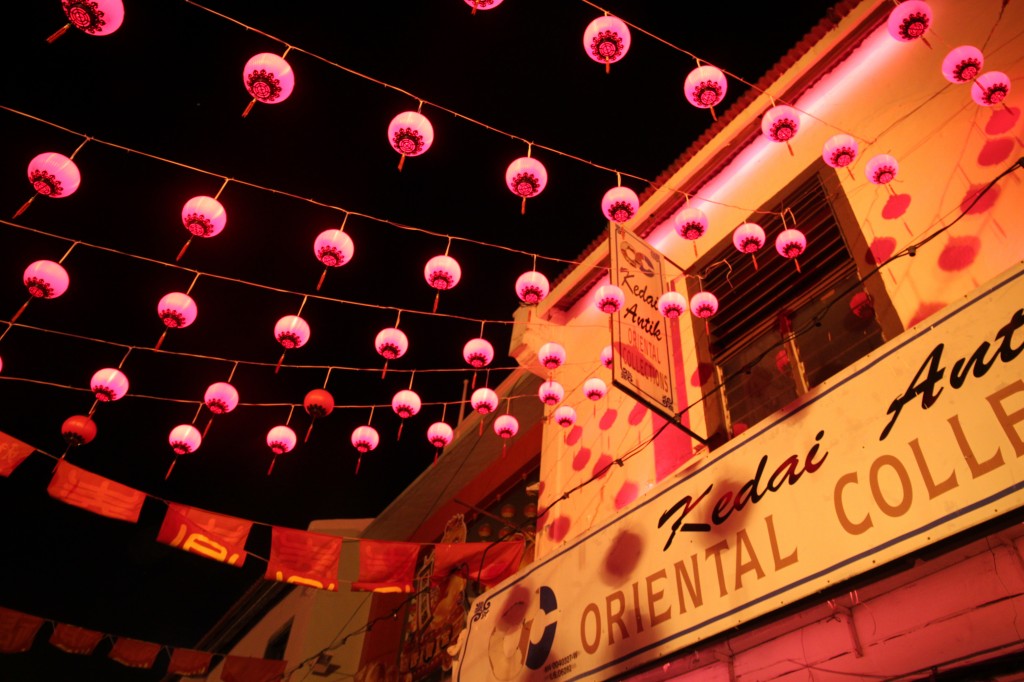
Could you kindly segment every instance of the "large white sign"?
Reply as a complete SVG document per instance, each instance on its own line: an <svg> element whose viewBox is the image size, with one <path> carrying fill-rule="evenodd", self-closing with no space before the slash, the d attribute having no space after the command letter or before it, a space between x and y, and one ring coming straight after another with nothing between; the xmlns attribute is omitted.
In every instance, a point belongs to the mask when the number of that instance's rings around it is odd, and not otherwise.
<svg viewBox="0 0 1024 682"><path fill-rule="evenodd" d="M805 396L804 400L756 426L710 455L701 466L670 482L610 522L575 540L474 601L457 680L602 680L681 649L1024 505L1024 269L1019 267L880 348Z"/></svg>

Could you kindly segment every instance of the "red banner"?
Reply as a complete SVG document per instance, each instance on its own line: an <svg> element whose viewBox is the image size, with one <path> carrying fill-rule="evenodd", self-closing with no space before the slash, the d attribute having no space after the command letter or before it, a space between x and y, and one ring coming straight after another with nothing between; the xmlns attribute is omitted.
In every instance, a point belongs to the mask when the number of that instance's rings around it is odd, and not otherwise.
<svg viewBox="0 0 1024 682"><path fill-rule="evenodd" d="M446 543L435 545L433 582L440 582L454 573L489 587L495 585L516 572L521 562L525 548L525 542L521 540L492 543Z"/></svg>
<svg viewBox="0 0 1024 682"><path fill-rule="evenodd" d="M286 661L243 657L227 655L221 673L222 682L280 682L283 678L286 668Z"/></svg>
<svg viewBox="0 0 1024 682"><path fill-rule="evenodd" d="M353 590L381 592L412 592L417 559L421 546L417 543L359 540L360 561L359 566L359 580L351 585Z"/></svg>
<svg viewBox="0 0 1024 682"><path fill-rule="evenodd" d="M104 636L104 633L90 630L76 626L57 622L49 640L50 644L70 654L88 655L93 653L95 648Z"/></svg>
<svg viewBox="0 0 1024 682"><path fill-rule="evenodd" d="M159 542L208 558L235 566L242 566L246 555L244 548L252 522L247 520L221 515L174 503L168 503L168 509L157 538Z"/></svg>
<svg viewBox="0 0 1024 682"><path fill-rule="evenodd" d="M342 538L338 537L272 526L272 545L267 569L265 577L270 580L310 586L331 591L337 591L337 580Z"/></svg>
<svg viewBox="0 0 1024 682"><path fill-rule="evenodd" d="M34 451L34 448L4 433L0 432L0 476L8 477L17 467L23 461Z"/></svg>
<svg viewBox="0 0 1024 682"><path fill-rule="evenodd" d="M100 515L136 523L146 496L141 492L92 473L91 473L60 459L47 490L51 497Z"/></svg>
<svg viewBox="0 0 1024 682"><path fill-rule="evenodd" d="M109 654L109 658L129 667L150 669L155 661L162 645L123 637L118 637L115 641Z"/></svg>
<svg viewBox="0 0 1024 682"><path fill-rule="evenodd" d="M39 617L0 607L0 653L19 653L29 650L32 646L36 635L44 620Z"/></svg>
<svg viewBox="0 0 1024 682"><path fill-rule="evenodd" d="M189 649L173 648L167 670L168 675L174 674L188 676L196 676L205 675L209 668L212 657L211 653Z"/></svg>

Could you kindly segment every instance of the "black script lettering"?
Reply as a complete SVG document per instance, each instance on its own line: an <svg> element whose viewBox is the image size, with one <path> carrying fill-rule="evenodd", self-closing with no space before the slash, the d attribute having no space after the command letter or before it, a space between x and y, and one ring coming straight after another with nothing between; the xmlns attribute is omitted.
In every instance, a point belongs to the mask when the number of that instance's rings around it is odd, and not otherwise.
<svg viewBox="0 0 1024 682"><path fill-rule="evenodd" d="M675 534L679 530L683 520L698 503L711 492L714 484L710 484L704 492L694 501L688 494L665 511L659 519L658 528L661 528L671 516L677 512L681 507L684 507L683 512L672 525L670 535L663 549L666 550L670 547ZM705 523L697 524L688 524L682 525L682 531L710 531L711 526Z"/></svg>
<svg viewBox="0 0 1024 682"><path fill-rule="evenodd" d="M648 317L639 316L637 308L639 304L635 303L622 313L624 317L629 318L635 326L655 339L662 340L661 320Z"/></svg>
<svg viewBox="0 0 1024 682"><path fill-rule="evenodd" d="M906 392L890 404L887 414L893 414L892 418L881 433L879 440L884 440L894 425L904 405L914 400L918 395L922 395L922 409L928 409L934 404L945 388L941 387L934 393L935 386L942 378L945 371L940 365L944 344L938 344L932 351L918 370ZM926 366L928 370L928 374L922 383L918 383Z"/></svg>
<svg viewBox="0 0 1024 682"><path fill-rule="evenodd" d="M630 272L621 277L620 282L621 286L628 289L633 295L642 300L654 310L657 310L657 297L652 294L648 294L648 288L646 284L641 287L631 281L636 273Z"/></svg>

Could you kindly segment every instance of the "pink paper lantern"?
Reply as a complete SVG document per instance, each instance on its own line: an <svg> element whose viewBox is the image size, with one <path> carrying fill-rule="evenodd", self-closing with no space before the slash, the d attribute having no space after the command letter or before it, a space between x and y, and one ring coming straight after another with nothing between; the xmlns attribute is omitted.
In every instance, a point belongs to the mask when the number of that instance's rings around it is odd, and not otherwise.
<svg viewBox="0 0 1024 682"><path fill-rule="evenodd" d="M688 308L686 299L680 292L672 291L667 291L660 296L657 302L658 308L662 315L670 319L678 318L686 312Z"/></svg>
<svg viewBox="0 0 1024 682"><path fill-rule="evenodd" d="M70 446L75 447L87 444L93 440L97 433L97 428L95 422L87 416L83 415L72 415L63 422L61 429L61 433L64 439Z"/></svg>
<svg viewBox="0 0 1024 682"><path fill-rule="evenodd" d="M531 157L520 157L512 162L508 167L505 175L506 185L512 193L522 198L522 206L521 211L525 213L526 199L537 196L546 186L548 178L546 169L540 161Z"/></svg>
<svg viewBox="0 0 1024 682"><path fill-rule="evenodd" d="M775 246L778 253L782 256L789 259L793 259L798 271L800 270L798 261L796 259L805 251L807 243L805 236L800 230L790 228L782 231L777 237L775 241Z"/></svg>
<svg viewBox="0 0 1024 682"><path fill-rule="evenodd" d="M599 286L594 295L594 303L598 310L604 313L611 314L615 313L625 304L625 297L622 289L615 285L611 284Z"/></svg>
<svg viewBox="0 0 1024 682"><path fill-rule="evenodd" d="M196 451L200 447L202 440L201 434L197 428L190 424L182 424L173 428L170 432L168 440L173 452L177 455L190 454Z"/></svg>
<svg viewBox="0 0 1024 682"><path fill-rule="evenodd" d="M81 180L80 172L76 164L68 157L58 153L43 153L33 157L28 166L28 178L37 194L51 198L63 198L71 195L79 188Z"/></svg>
<svg viewBox="0 0 1024 682"><path fill-rule="evenodd" d="M928 4L920 0L905 0L892 9L888 17L887 26L888 33L895 39L904 42L908 42L923 38L932 21L932 11Z"/></svg>
<svg viewBox="0 0 1024 682"><path fill-rule="evenodd" d="M597 377L593 377L584 381L583 392L586 397L593 401L599 400L605 396L607 392L607 385L603 380Z"/></svg>
<svg viewBox="0 0 1024 682"><path fill-rule="evenodd" d="M494 420L493 429L497 435L504 439L509 439L516 435L519 429L519 424L517 419L511 414L504 414L499 416Z"/></svg>
<svg viewBox="0 0 1024 682"><path fill-rule="evenodd" d="M518 298L524 303L528 305L533 305L538 303L546 297L550 290L550 286L546 277L541 273L537 271L528 271L520 275L515 286Z"/></svg>
<svg viewBox="0 0 1024 682"><path fill-rule="evenodd" d="M90 386L97 400L102 402L115 401L125 396L129 387L129 382L125 374L116 368L105 368L98 371L91 377Z"/></svg>
<svg viewBox="0 0 1024 682"><path fill-rule="evenodd" d="M763 115L761 125L763 135L773 142L786 144L791 156L794 152L788 142L794 138L799 129L800 123L799 112L791 106L779 105L771 108Z"/></svg>
<svg viewBox="0 0 1024 682"><path fill-rule="evenodd" d="M551 406L555 405L562 401L564 397L564 388L560 383L552 380L548 380L540 385L538 392L538 396L542 403Z"/></svg>
<svg viewBox="0 0 1024 682"><path fill-rule="evenodd" d="M377 335L374 342L377 352L386 360L392 360L402 357L408 349L408 340L406 334L397 328L384 328Z"/></svg>
<svg viewBox="0 0 1024 682"><path fill-rule="evenodd" d="M192 324L197 316L197 306L192 298L182 292L171 292L162 297L158 302L157 311L159 317L167 328L185 328Z"/></svg>
<svg viewBox="0 0 1024 682"><path fill-rule="evenodd" d="M275 325L274 334L276 339L281 346L286 349L290 349L302 347L308 340L310 336L310 327L303 319L297 315L288 315L279 319Z"/></svg>
<svg viewBox="0 0 1024 682"><path fill-rule="evenodd" d="M751 255L755 269L757 269L757 263L755 253L763 247L766 237L764 230L756 223L748 222L737 227L733 234L733 243L735 248L742 253Z"/></svg>
<svg viewBox="0 0 1024 682"><path fill-rule="evenodd" d="M607 73L611 64L621 60L629 50L631 40L629 28L625 22L616 17L606 15L593 20L584 31L583 40L583 47L588 56L596 62L605 64Z"/></svg>
<svg viewBox="0 0 1024 682"><path fill-rule="evenodd" d="M837 168L846 167L853 163L857 156L859 151L858 145L856 141L852 136L844 134L838 134L828 139L823 146L822 157L826 164L833 168Z"/></svg>
<svg viewBox="0 0 1024 682"><path fill-rule="evenodd" d="M557 343L553 342L549 342L542 345L538 352L538 358L542 366L549 370L553 370L558 368L565 362L566 354L564 347Z"/></svg>
<svg viewBox="0 0 1024 682"><path fill-rule="evenodd" d="M471 394L470 404L475 411L483 415L489 414L497 408L499 400L497 394L491 389L485 387L478 389Z"/></svg>
<svg viewBox="0 0 1024 682"><path fill-rule="evenodd" d="M451 289L457 285L461 278L461 268L455 259L446 255L440 255L432 258L428 261L424 269L424 276L427 283L438 291Z"/></svg>
<svg viewBox="0 0 1024 682"><path fill-rule="evenodd" d="M477 10L490 10L495 8L502 3L503 0L464 0L466 4L473 8L473 14L475 14Z"/></svg>
<svg viewBox="0 0 1024 682"><path fill-rule="evenodd" d="M69 285L69 277L65 269L58 263L48 260L40 260L29 265L23 273L23 282L32 297L50 299L59 297L66 291Z"/></svg>
<svg viewBox="0 0 1024 682"><path fill-rule="evenodd" d="M617 223L625 223L637 213L640 203L637 195L631 188L620 186L609 189L604 195L601 204L603 214L611 221Z"/></svg>
<svg viewBox="0 0 1024 682"><path fill-rule="evenodd" d="M314 419L328 416L333 410L335 406L335 402L331 393L324 389L312 389L305 395L303 403L305 411Z"/></svg>
<svg viewBox="0 0 1024 682"><path fill-rule="evenodd" d="M285 425L279 425L269 429L266 440L268 446L275 455L275 456L289 452L294 448L297 442L297 437L294 431L289 427Z"/></svg>
<svg viewBox="0 0 1024 682"><path fill-rule="evenodd" d="M268 104L277 104L287 99L293 91L295 80L294 74L288 62L280 56L270 53L260 53L249 59L243 69L243 83L249 94L257 101Z"/></svg>
<svg viewBox="0 0 1024 682"><path fill-rule="evenodd" d="M881 184L886 185L893 181L897 174L899 166L895 158L887 154L881 154L873 157L868 161L865 167L865 173L870 182L877 184Z"/></svg>
<svg viewBox="0 0 1024 682"><path fill-rule="evenodd" d="M945 79L954 84L960 84L969 82L975 79L981 71L984 63L983 53L976 47L969 45L961 45L951 50L945 57L941 66L941 71Z"/></svg>
<svg viewBox="0 0 1024 682"><path fill-rule="evenodd" d="M117 30L123 22L124 14L124 8L121 0L61 0L62 8L70 23L48 38L46 42L52 42L66 31L71 26L90 36L102 36L109 35Z"/></svg>
<svg viewBox="0 0 1024 682"><path fill-rule="evenodd" d="M690 304L691 311L694 316L703 319L709 318L717 312L719 305L717 298L712 293L705 291L701 291L691 297Z"/></svg>
<svg viewBox="0 0 1024 682"><path fill-rule="evenodd" d="M708 220L705 214L699 209L690 207L686 207L677 212L673 217L673 224L678 235L685 239L692 241L701 237L708 230Z"/></svg>
<svg viewBox="0 0 1024 682"><path fill-rule="evenodd" d="M722 101L727 91L727 80L723 72L718 68L708 65L703 65L694 69L689 73L684 82L684 93L688 102L697 108L711 109L714 117L713 107Z"/></svg>
<svg viewBox="0 0 1024 682"><path fill-rule="evenodd" d="M429 149L432 144L434 137L433 127L428 119L420 113L415 111L406 111L394 117L389 124L388 133L388 140L394 150L401 154L399 169L403 166L405 157L421 155Z"/></svg>
<svg viewBox="0 0 1024 682"><path fill-rule="evenodd" d="M610 369L612 368L614 359L613 348L611 345L606 345L602 350L600 354L600 359L603 366Z"/></svg>
<svg viewBox="0 0 1024 682"><path fill-rule="evenodd" d="M365 453L374 450L379 443L379 434L374 428L368 425L356 427L351 436L351 442L358 452Z"/></svg>
<svg viewBox="0 0 1024 682"><path fill-rule="evenodd" d="M239 395L237 391L230 383L224 382L217 382L210 385L207 389L204 395L204 403L213 414L225 414L230 412L235 409L239 401Z"/></svg>
<svg viewBox="0 0 1024 682"><path fill-rule="evenodd" d="M451 426L444 422L435 422L428 428L426 436L429 443L440 450L450 444L453 439L454 434Z"/></svg>
<svg viewBox="0 0 1024 682"><path fill-rule="evenodd" d="M223 230L226 224L226 212L222 204L214 198L202 195L191 198L184 204L181 214L182 223L191 235L203 238L207 238L215 236Z"/></svg>
<svg viewBox="0 0 1024 682"><path fill-rule="evenodd" d="M471 366L478 369L489 365L494 356L494 350L492 344L483 338L476 338L470 340L464 345L463 356L466 362Z"/></svg>
<svg viewBox="0 0 1024 682"><path fill-rule="evenodd" d="M421 399L415 391L407 389L398 391L393 397L392 402L392 409L400 418L405 419L416 415L420 410L422 406Z"/></svg>
<svg viewBox="0 0 1024 682"><path fill-rule="evenodd" d="M569 428L575 424L577 417L575 409L568 405L564 405L557 408L553 414L552 417L557 424L564 428Z"/></svg>
<svg viewBox="0 0 1024 682"><path fill-rule="evenodd" d="M1011 84L1009 77L1004 73L996 71L988 71L976 77L971 89L972 99L981 106L991 106L1001 103L1010 92Z"/></svg>
<svg viewBox="0 0 1024 682"><path fill-rule="evenodd" d="M321 232L314 241L314 252L318 260L328 267L339 267L345 265L352 259L354 252L354 243L348 234L339 229L331 229Z"/></svg>

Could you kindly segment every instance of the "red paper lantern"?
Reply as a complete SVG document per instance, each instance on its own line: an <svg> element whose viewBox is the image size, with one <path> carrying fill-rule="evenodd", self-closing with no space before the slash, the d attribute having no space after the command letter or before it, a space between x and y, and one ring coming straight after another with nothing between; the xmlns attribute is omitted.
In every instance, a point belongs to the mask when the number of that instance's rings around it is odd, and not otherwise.
<svg viewBox="0 0 1024 682"><path fill-rule="evenodd" d="M466 4L473 8L473 14L475 14L477 10L489 10L493 9L502 3L503 0L464 0Z"/></svg>
<svg viewBox="0 0 1024 682"><path fill-rule="evenodd" d="M213 414L225 414L234 410L239 401L239 395L237 391L230 383L224 382L217 382L210 385L207 389L204 395L204 403Z"/></svg>
<svg viewBox="0 0 1024 682"><path fill-rule="evenodd" d="M857 156L859 149L856 140L851 136L844 134L838 134L828 139L823 146L822 157L826 164L833 168L837 168L846 167L853 163Z"/></svg>
<svg viewBox="0 0 1024 682"><path fill-rule="evenodd" d="M351 442L358 452L365 453L374 450L379 443L379 436L376 430L372 426L365 425L356 428L351 435Z"/></svg>
<svg viewBox="0 0 1024 682"><path fill-rule="evenodd" d="M466 362L475 368L481 368L490 364L494 356L494 350L491 343L482 338L475 338L466 343L463 350L463 356Z"/></svg>
<svg viewBox="0 0 1024 682"><path fill-rule="evenodd" d="M328 416L333 410L335 406L334 398L331 393L324 389L313 389L308 392L304 398L303 403L305 411L314 419Z"/></svg>
<svg viewBox="0 0 1024 682"><path fill-rule="evenodd" d="M435 422L427 429L427 439L436 449L442 449L452 442L454 434L452 427L444 422Z"/></svg>
<svg viewBox="0 0 1024 682"><path fill-rule="evenodd" d="M708 230L708 220L705 214L699 209L690 207L686 207L677 212L673 217L673 224L678 235L687 240L693 241L701 237ZM696 245L694 247L696 253Z"/></svg>
<svg viewBox="0 0 1024 682"><path fill-rule="evenodd" d="M541 364L548 370L554 370L561 366L564 362L566 358L566 352L563 346L554 342L549 342L542 345L538 352L538 357Z"/></svg>
<svg viewBox="0 0 1024 682"><path fill-rule="evenodd" d="M555 422L560 426L564 428L569 428L575 424L577 417L575 409L568 405L563 405L556 409L552 416Z"/></svg>
<svg viewBox="0 0 1024 682"><path fill-rule="evenodd" d="M95 372L90 381L90 387L97 400L104 402L118 400L126 395L129 387L129 382L125 374L116 368L105 368Z"/></svg>
<svg viewBox="0 0 1024 682"><path fill-rule="evenodd" d="M874 317L874 305L873 298L866 292L862 291L853 295L850 300L849 305L851 312L857 317L863 319Z"/></svg>
<svg viewBox="0 0 1024 682"><path fill-rule="evenodd" d="M594 303L598 310L604 313L611 314L615 313L625 304L625 297L622 289L615 285L611 284L599 286L594 295Z"/></svg>
<svg viewBox="0 0 1024 682"><path fill-rule="evenodd" d="M33 263L25 269L23 276L23 281L30 295L35 298L53 299L61 296L67 289L69 285L69 277L65 269L58 263L48 260L41 260Z"/></svg>
<svg viewBox="0 0 1024 682"><path fill-rule="evenodd" d="M989 71L978 76L972 86L971 92L972 98L976 103L982 106L991 106L1001 103L1010 92L1011 84L1009 77L1004 73L996 71Z"/></svg>
<svg viewBox="0 0 1024 682"><path fill-rule="evenodd" d="M274 334L276 339L281 346L286 349L290 349L302 347L308 340L310 336L310 327L302 318L296 315L288 315L279 319L275 325Z"/></svg>
<svg viewBox="0 0 1024 682"><path fill-rule="evenodd" d="M710 109L714 118L713 107L722 101L727 91L727 80L723 72L717 68L709 65L703 65L694 69L689 73L684 82L684 92L689 103L699 108Z"/></svg>
<svg viewBox="0 0 1024 682"><path fill-rule="evenodd" d="M775 246L778 253L782 256L789 259L793 259L798 271L800 270L799 264L796 259L805 251L807 243L805 236L800 230L790 228L782 231L777 237L775 241Z"/></svg>
<svg viewBox="0 0 1024 682"><path fill-rule="evenodd" d="M785 143L791 155L794 154L789 142L798 133L800 122L799 112L791 106L779 105L771 108L763 115L761 124L762 132L769 140L779 143Z"/></svg>
<svg viewBox="0 0 1024 682"><path fill-rule="evenodd" d="M393 397L392 402L392 409L400 418L405 419L416 415L420 410L422 405L421 400L416 392L408 389L398 391Z"/></svg>
<svg viewBox="0 0 1024 682"><path fill-rule="evenodd" d="M318 260L328 267L339 267L349 263L354 253L354 243L347 233L339 229L329 229L320 233L314 241L314 252Z"/></svg>
<svg viewBox="0 0 1024 682"><path fill-rule="evenodd" d="M117 30L123 22L124 14L124 8L121 0L61 0L62 8L69 21L69 23L50 36L46 41L51 43L62 35L68 28L73 27L88 35L95 36L102 36L109 35Z"/></svg>
<svg viewBox="0 0 1024 682"><path fill-rule="evenodd" d="M273 454L272 461L266 475L271 475L277 456L290 452L294 447L297 441L297 437L294 431L289 427L285 425L279 425L270 429L267 435L266 441L268 446Z"/></svg>
<svg viewBox="0 0 1024 682"><path fill-rule="evenodd" d="M719 305L717 298L711 292L701 291L691 297L690 304L691 311L694 316L703 319L709 318L717 312Z"/></svg>
<svg viewBox="0 0 1024 682"><path fill-rule="evenodd" d="M600 356L601 363L607 368L611 369L613 365L614 357L613 353L613 349L611 345L606 345L602 350Z"/></svg>
<svg viewBox="0 0 1024 682"><path fill-rule="evenodd" d="M765 242L766 236L762 227L755 223L749 222L737 227L733 234L733 243L736 249L742 253L751 255L755 269L757 269L757 263L755 253L762 248Z"/></svg>
<svg viewBox="0 0 1024 682"><path fill-rule="evenodd" d="M497 407L499 402L497 395L491 388L480 388L473 392L470 402L473 409L480 414L485 415L494 411Z"/></svg>
<svg viewBox="0 0 1024 682"><path fill-rule="evenodd" d="M63 198L71 195L79 188L81 180L80 172L76 164L68 157L58 153L41 153L32 159L28 166L28 178L37 194L51 198Z"/></svg>
<svg viewBox="0 0 1024 682"><path fill-rule="evenodd" d="M260 53L249 59L243 69L243 83L249 94L257 101L268 104L277 104L287 99L293 91L295 80L294 74L288 62L280 56L270 53ZM251 108L252 102L243 115L247 114Z"/></svg>
<svg viewBox="0 0 1024 682"><path fill-rule="evenodd" d="M545 298L549 292L550 288L549 282L543 274L537 271L528 271L520 275L515 286L518 298L524 303L528 305L535 305Z"/></svg>
<svg viewBox="0 0 1024 682"><path fill-rule="evenodd" d="M548 380L540 385L538 392L538 396L542 403L551 406L555 405L562 401L564 397L564 388L560 383L552 380Z"/></svg>
<svg viewBox="0 0 1024 682"><path fill-rule="evenodd" d="M388 133L388 139L393 149L401 155L399 170L401 170L406 156L417 156L427 151L433 143L434 132L430 121L421 113L414 111L406 111L394 117L389 124Z"/></svg>
<svg viewBox="0 0 1024 682"><path fill-rule="evenodd" d="M406 335L400 329L392 327L383 329L377 334L374 342L377 352L386 360L392 360L402 357L408 349L408 340Z"/></svg>
<svg viewBox="0 0 1024 682"><path fill-rule="evenodd" d="M670 319L674 319L679 317L687 311L687 302L685 298L681 293L674 291L669 291L662 294L657 301L658 308L662 315Z"/></svg>
<svg viewBox="0 0 1024 682"><path fill-rule="evenodd" d="M170 433L168 439L170 445L175 456L165 476L165 481L175 467L178 457L182 455L194 453L200 446L203 438L197 428L190 424L182 424L173 428Z"/></svg>
<svg viewBox="0 0 1024 682"><path fill-rule="evenodd" d="M871 183L887 185L894 180L897 174L899 166L895 158L887 154L882 154L872 157L867 163L865 169L866 176Z"/></svg>
<svg viewBox="0 0 1024 682"><path fill-rule="evenodd" d="M583 39L584 50L591 59L599 63L604 63L607 73L611 64L621 60L628 51L631 41L630 32L626 23L620 19L610 16L602 16L590 22L584 32Z"/></svg>
<svg viewBox="0 0 1024 682"><path fill-rule="evenodd" d="M97 433L97 428L95 423L92 419L85 415L74 415L67 418L63 423L61 428L61 432L64 439L70 446L74 447L87 444L93 440Z"/></svg>
<svg viewBox="0 0 1024 682"><path fill-rule="evenodd" d="M427 283L438 291L451 289L458 284L461 278L461 268L455 259L446 255L440 255L432 258L428 261L424 269L424 276Z"/></svg>
<svg viewBox="0 0 1024 682"><path fill-rule="evenodd" d="M511 414L503 414L496 418L493 425L494 432L503 439L509 439L516 435L519 429L519 424L517 419Z"/></svg>
<svg viewBox="0 0 1024 682"><path fill-rule="evenodd" d="M954 84L966 83L974 80L981 71L984 63L983 53L976 47L969 45L961 45L951 50L945 57L941 66L941 71L945 79Z"/></svg>
<svg viewBox="0 0 1024 682"><path fill-rule="evenodd" d="M202 195L189 199L184 205L181 212L181 217L183 225L192 236L204 238L209 238L217 235L225 228L227 216L224 207L218 200L208 196Z"/></svg>
<svg viewBox="0 0 1024 682"><path fill-rule="evenodd" d="M157 308L158 316L167 328L185 328L192 324L197 316L197 306L192 298L185 293L177 292L171 292L162 297L158 303Z"/></svg>
<svg viewBox="0 0 1024 682"><path fill-rule="evenodd" d="M583 392L586 397L593 401L599 400L605 396L607 392L607 386L603 380L597 377L593 377L584 381Z"/></svg>
<svg viewBox="0 0 1024 682"><path fill-rule="evenodd" d="M512 162L508 167L505 175L506 185L512 193L522 198L522 206L521 211L525 213L526 200L541 193L546 186L548 178L546 169L540 161L531 157L520 157Z"/></svg>
<svg viewBox="0 0 1024 682"><path fill-rule="evenodd" d="M789 374L791 365L789 355L786 349L782 348L776 353L775 360L776 367L780 374Z"/></svg>
<svg viewBox="0 0 1024 682"><path fill-rule="evenodd" d="M637 213L640 203L638 196L633 190L627 187L619 186L610 189L604 194L601 204L603 214L611 221L617 223L625 223Z"/></svg>
<svg viewBox="0 0 1024 682"><path fill-rule="evenodd" d="M928 4L920 0L907 0L897 5L890 13L887 22L887 30L893 38L902 42L908 42L923 38L932 21L932 11Z"/></svg>

